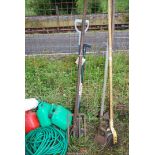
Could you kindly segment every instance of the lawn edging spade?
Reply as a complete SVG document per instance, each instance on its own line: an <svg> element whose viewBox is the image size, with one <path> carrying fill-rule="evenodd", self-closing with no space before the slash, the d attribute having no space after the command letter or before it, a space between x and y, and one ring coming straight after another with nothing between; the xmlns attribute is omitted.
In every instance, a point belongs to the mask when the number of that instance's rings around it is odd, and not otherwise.
<svg viewBox="0 0 155 155"><path fill-rule="evenodd" d="M113 38L114 20L114 9L111 8L114 8L114 0L108 0L108 36L109 34L108 41L108 52L109 74L109 102L109 117L108 126L104 128L103 127L102 128L100 123L99 128L99 130L102 130L102 134L100 133L98 133L95 137L95 141L103 145L107 145L116 144L117 142L117 134L115 128L114 130L113 115L114 117L113 110L113 101L112 84L112 60L113 42ZM103 115L103 106L101 103L101 105L100 120ZM105 95L104 93L103 97ZM101 123L101 119L100 122Z"/></svg>

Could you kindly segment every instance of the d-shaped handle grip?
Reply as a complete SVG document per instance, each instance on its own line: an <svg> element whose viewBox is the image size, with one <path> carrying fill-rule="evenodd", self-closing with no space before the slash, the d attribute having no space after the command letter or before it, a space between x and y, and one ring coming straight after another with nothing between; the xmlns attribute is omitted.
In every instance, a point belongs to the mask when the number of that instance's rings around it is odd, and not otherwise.
<svg viewBox="0 0 155 155"><path fill-rule="evenodd" d="M74 21L76 31L79 33L81 33L81 31L77 28L78 24L82 24L82 19L75 19L75 23ZM85 32L87 32L87 31L89 27L89 20L85 20L86 26Z"/></svg>

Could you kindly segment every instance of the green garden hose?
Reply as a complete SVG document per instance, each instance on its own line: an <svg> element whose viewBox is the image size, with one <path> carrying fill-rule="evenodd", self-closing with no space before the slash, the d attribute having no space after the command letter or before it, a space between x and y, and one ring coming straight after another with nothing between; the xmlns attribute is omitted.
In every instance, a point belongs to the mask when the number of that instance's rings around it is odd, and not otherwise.
<svg viewBox="0 0 155 155"><path fill-rule="evenodd" d="M64 155L66 154L68 145L67 134L66 132L57 128L53 126L50 126L46 127L41 127L34 130L33 130L27 134L25 139L26 141L25 145L26 149L26 155L60 155Z"/></svg>

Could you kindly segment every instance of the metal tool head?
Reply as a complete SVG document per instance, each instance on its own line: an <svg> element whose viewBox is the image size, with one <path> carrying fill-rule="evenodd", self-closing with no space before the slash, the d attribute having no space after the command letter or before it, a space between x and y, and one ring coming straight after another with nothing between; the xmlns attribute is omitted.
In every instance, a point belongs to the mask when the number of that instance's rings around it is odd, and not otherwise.
<svg viewBox="0 0 155 155"><path fill-rule="evenodd" d="M99 127L98 132L95 136L95 139L94 139L96 143L103 145L105 145L106 141L106 135L105 137L106 133L106 129L102 128Z"/></svg>
<svg viewBox="0 0 155 155"><path fill-rule="evenodd" d="M68 143L70 143L70 137L72 136L77 137L81 137L82 136L86 137L86 118L85 114L81 113L80 113L77 115L76 124L73 125L76 125L69 128L68 129Z"/></svg>
<svg viewBox="0 0 155 155"><path fill-rule="evenodd" d="M111 131L110 130L108 131L104 131L106 132L99 133L96 135L95 136L95 142L101 145L106 146L111 146L113 143L113 136Z"/></svg>
<svg viewBox="0 0 155 155"><path fill-rule="evenodd" d="M86 118L85 114L81 113L79 113L77 117L77 122L75 123L77 123L75 128L73 130L73 136L77 137L86 136Z"/></svg>
<svg viewBox="0 0 155 155"><path fill-rule="evenodd" d="M109 114L108 112L105 112L103 116L103 121L101 118L100 123L98 130L98 132L95 136L95 139L94 139L96 143L106 146L111 146L112 144L116 144L117 142L117 135L116 131L113 126L109 127L110 123L108 122L110 121Z"/></svg>

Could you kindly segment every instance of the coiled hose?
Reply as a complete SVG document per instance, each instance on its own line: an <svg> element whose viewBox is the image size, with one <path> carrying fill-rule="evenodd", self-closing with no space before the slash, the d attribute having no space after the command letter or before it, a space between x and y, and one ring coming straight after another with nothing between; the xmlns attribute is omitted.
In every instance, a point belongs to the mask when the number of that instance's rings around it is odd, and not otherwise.
<svg viewBox="0 0 155 155"><path fill-rule="evenodd" d="M65 155L67 151L68 143L67 137L67 133L62 130L59 129L53 126L49 126L47 127L41 127L34 130L33 130L26 135L25 139L26 141L25 145L26 149L26 155L61 155Z"/></svg>

